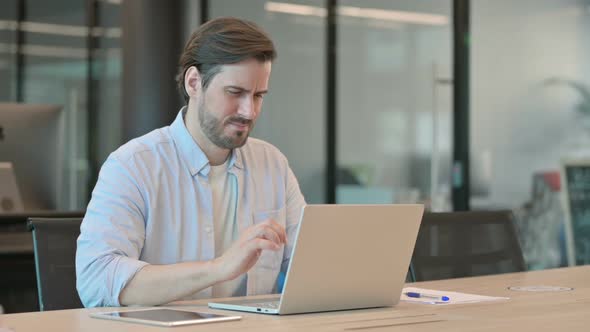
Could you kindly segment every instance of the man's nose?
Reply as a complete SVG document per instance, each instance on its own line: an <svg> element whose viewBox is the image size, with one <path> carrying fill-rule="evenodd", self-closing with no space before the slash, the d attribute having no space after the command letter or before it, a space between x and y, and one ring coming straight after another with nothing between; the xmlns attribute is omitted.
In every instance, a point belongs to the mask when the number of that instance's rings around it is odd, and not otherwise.
<svg viewBox="0 0 590 332"><path fill-rule="evenodd" d="M241 102L238 110L238 114L239 114L245 118L249 119L253 119L255 117L255 113L256 113L254 101L252 96L248 96L244 98L243 98Z"/></svg>

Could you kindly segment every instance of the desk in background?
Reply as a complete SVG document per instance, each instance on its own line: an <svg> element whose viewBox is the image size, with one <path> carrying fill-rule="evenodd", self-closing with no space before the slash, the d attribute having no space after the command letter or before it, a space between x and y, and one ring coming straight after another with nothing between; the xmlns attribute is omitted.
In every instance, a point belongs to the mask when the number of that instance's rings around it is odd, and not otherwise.
<svg viewBox="0 0 590 332"><path fill-rule="evenodd" d="M401 303L396 307L282 316L240 313L244 318L240 321L170 328L164 328L95 319L88 317L90 311L109 311L113 308L80 309L46 312L0 315L0 327L16 331L109 331L113 330L138 331L241 331L372 331L471 331L587 331L590 324L590 266L577 267L489 276L414 283L416 287L473 293L494 296L511 297L506 301L441 306ZM573 287L574 291L562 292L517 292L508 290L508 286L527 286L544 285ZM235 314L231 312L208 309L205 301L175 302L167 306L187 310Z"/></svg>

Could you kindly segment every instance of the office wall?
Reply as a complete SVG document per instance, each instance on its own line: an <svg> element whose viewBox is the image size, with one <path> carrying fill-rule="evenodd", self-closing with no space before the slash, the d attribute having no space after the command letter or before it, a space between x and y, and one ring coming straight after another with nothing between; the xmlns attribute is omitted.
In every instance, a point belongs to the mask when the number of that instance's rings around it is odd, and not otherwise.
<svg viewBox="0 0 590 332"><path fill-rule="evenodd" d="M558 169L562 158L574 154L586 154L585 150L590 146L590 114L583 115L575 109L583 100L580 93L567 84L551 81L555 79L567 79L590 87L590 1L570 0L546 0L500 1L472 0L471 77L471 138L472 170L480 184L482 195L472 195L472 201L475 207L519 207L531 198L532 173L547 170Z"/></svg>
<svg viewBox="0 0 590 332"><path fill-rule="evenodd" d="M122 128L123 142L146 134L152 130L171 124L182 105L180 96L176 88L175 78L181 49L182 13L181 7L182 1L178 0L164 2L156 0L128 0L123 2L122 8L123 12L123 67L122 86L123 90L122 101Z"/></svg>
<svg viewBox="0 0 590 332"><path fill-rule="evenodd" d="M192 32L202 24L201 19L201 0L181 0L182 16L183 25L181 28L181 39L183 49L186 42L189 38Z"/></svg>

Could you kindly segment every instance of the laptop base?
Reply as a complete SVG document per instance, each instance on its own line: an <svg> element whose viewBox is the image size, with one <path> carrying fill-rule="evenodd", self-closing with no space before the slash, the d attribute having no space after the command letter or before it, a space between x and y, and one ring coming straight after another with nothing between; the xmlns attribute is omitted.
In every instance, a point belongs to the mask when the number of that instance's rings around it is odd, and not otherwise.
<svg viewBox="0 0 590 332"><path fill-rule="evenodd" d="M238 311L259 313L270 314L279 314L280 297L276 297L276 299L263 299L255 300L251 299L219 302L209 302L208 305L211 308L217 309L232 310Z"/></svg>

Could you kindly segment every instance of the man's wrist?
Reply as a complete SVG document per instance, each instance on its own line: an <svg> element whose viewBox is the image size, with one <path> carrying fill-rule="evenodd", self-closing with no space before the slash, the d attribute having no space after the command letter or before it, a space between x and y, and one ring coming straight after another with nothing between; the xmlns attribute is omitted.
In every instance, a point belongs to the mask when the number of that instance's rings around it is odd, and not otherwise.
<svg viewBox="0 0 590 332"><path fill-rule="evenodd" d="M206 262L207 266L208 275L212 277L213 284L215 284L226 281L227 277L223 275L223 268L222 263L219 257L214 259Z"/></svg>

